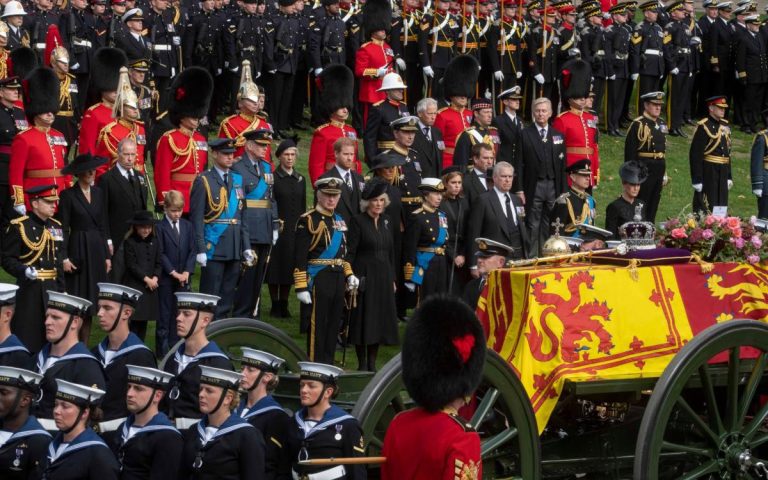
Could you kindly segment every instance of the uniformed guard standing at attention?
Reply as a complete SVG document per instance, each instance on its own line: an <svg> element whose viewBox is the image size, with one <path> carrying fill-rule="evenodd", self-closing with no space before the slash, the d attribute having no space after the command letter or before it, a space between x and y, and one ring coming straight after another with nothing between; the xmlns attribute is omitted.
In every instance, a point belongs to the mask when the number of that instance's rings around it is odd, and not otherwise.
<svg viewBox="0 0 768 480"><path fill-rule="evenodd" d="M693 57L690 46L691 38L691 33L686 24L686 14L683 0L677 0L667 6L667 11L670 15L672 20L664 28L664 55L669 83L669 91L667 116L670 126L670 135L675 136L688 137L681 129L684 122L684 112L686 105L690 103L690 88L693 82L691 75L693 71Z"/></svg>
<svg viewBox="0 0 768 480"><path fill-rule="evenodd" d="M365 131L369 111L375 104L385 99L386 95L381 89L383 78L387 73L394 72L394 54L392 49L385 39L391 30L392 14L389 1L383 0L372 0L366 2L363 7L363 29L366 40L356 52L354 72L359 84L359 91L358 100L362 109L362 126Z"/></svg>
<svg viewBox="0 0 768 480"><path fill-rule="evenodd" d="M312 362L299 362L300 372L299 392L302 406L294 415L294 421L290 431L289 446L293 478L304 479L323 478L344 480L362 480L368 478L365 467L361 465L313 466L300 465L298 462L302 460L359 457L364 455L364 440L358 420L330 401L339 394L338 377L343 373L342 369L331 365Z"/></svg>
<svg viewBox="0 0 768 480"><path fill-rule="evenodd" d="M294 284L297 296L301 304L301 333L307 333L307 352L310 359L329 363L333 362L337 336L344 306L346 290L355 290L360 283L347 260L346 241L347 225L340 215L334 212L339 201L342 187L341 180L334 177L327 177L315 182L317 204L315 208L302 215L296 225L296 267L294 271Z"/></svg>
<svg viewBox="0 0 768 480"><path fill-rule="evenodd" d="M265 34L272 29L271 20L258 11L264 8L264 0L246 0L241 2L239 11L228 20L225 33L226 58L229 63L226 67L230 70L233 84L232 90L236 92L238 78L237 74L243 75L242 69L243 61L249 61L251 78L258 79L262 77Z"/></svg>
<svg viewBox="0 0 768 480"><path fill-rule="evenodd" d="M223 75L225 56L224 33L226 16L218 13L214 8L217 3L213 0L200 1L201 9L187 21L183 30L181 50L183 67L198 66L208 71L214 79L215 85L215 92L206 117L212 121L217 117L219 108L224 106L224 98L228 91L228 76ZM236 63L233 67L237 67Z"/></svg>
<svg viewBox="0 0 768 480"><path fill-rule="evenodd" d="M129 61L128 67L131 86L138 99L140 118L144 124L145 132L151 131L156 115L160 113L158 104L159 94L156 90L152 89L145 85L147 73L149 70L149 64L146 59L141 58ZM154 86L154 81L149 83ZM154 147L148 150L154 151Z"/></svg>
<svg viewBox="0 0 768 480"><path fill-rule="evenodd" d="M486 354L485 337L481 326L472 309L456 296L440 295L428 299L417 308L406 329L402 351L403 379L407 390L417 406L396 416L387 430L382 453L387 459L381 470L383 480L398 480L407 478L454 479L483 479L480 451L480 437L459 413L479 386Z"/></svg>
<svg viewBox="0 0 768 480"><path fill-rule="evenodd" d="M11 147L12 141L16 134L29 128L29 124L27 120L23 109L18 106L19 96L21 85L19 78L15 76L0 79L0 191L8 193L9 185L9 174ZM0 228L4 228L7 223L14 215L12 211L12 197L5 193L0 196Z"/></svg>
<svg viewBox="0 0 768 480"><path fill-rule="evenodd" d="M56 74L59 81L59 107L53 127L63 133L68 143L67 148L67 157L77 141L80 123L84 105L84 97L87 92L87 88L81 95L75 75L70 73L70 54L63 45L63 41L56 26L51 26L48 33L44 61L44 65L51 68ZM87 75L84 81L88 81Z"/></svg>
<svg viewBox="0 0 768 480"><path fill-rule="evenodd" d="M403 102L406 86L398 73L389 73L385 75L379 90L386 94L386 98L374 104L369 111L364 133L364 149L366 157L366 162L369 166L374 156L384 150L392 148L394 143L392 130L390 124L398 118L410 115L407 105Z"/></svg>
<svg viewBox="0 0 768 480"><path fill-rule="evenodd" d="M479 65L473 57L465 55L460 55L452 60L446 69L442 84L442 91L450 103L449 107L441 108L438 112L434 126L441 131L445 143L440 170L452 165L455 146L459 135L471 125L473 118L472 111L466 108L469 103L469 99L474 97L479 71Z"/></svg>
<svg viewBox="0 0 768 480"><path fill-rule="evenodd" d="M209 146L213 152L213 167L200 174L193 183L191 194L190 218L194 227L198 254L197 258L202 267L200 286L200 292L221 297L216 310L216 318L228 317L233 306L241 259L249 266L256 260L250 244L248 226L244 221L245 195L243 177L239 173L232 171L234 147L233 141L229 139L217 139L210 142Z"/></svg>
<svg viewBox="0 0 768 480"><path fill-rule="evenodd" d="M418 296L419 302L432 294L446 292L448 285L448 267L445 257L445 246L449 240L448 223L446 215L439 208L445 187L441 180L436 178L423 178L420 187L424 199L422 207L413 212L407 222L403 238L404 284L407 289L412 292L418 287Z"/></svg>
<svg viewBox="0 0 768 480"><path fill-rule="evenodd" d="M189 429L201 416L198 407L198 398L200 387L200 366L203 365L232 370L233 366L227 355L220 349L216 343L207 339L205 331L213 319L219 297L191 292L175 292L178 312L176 323L177 335L184 340L164 365L164 370L174 375L169 391L161 406L180 430Z"/></svg>
<svg viewBox="0 0 768 480"><path fill-rule="evenodd" d="M492 147L494 151L494 155L498 154L499 147L501 141L497 127L492 126L493 116L493 106L492 101L484 98L474 98L471 103L473 115L473 120L472 125L459 135L456 140L456 144L453 159L453 165L457 166L464 170L470 167L472 147L478 143L485 143Z"/></svg>
<svg viewBox="0 0 768 480"><path fill-rule="evenodd" d="M4 434L0 448L0 475L5 480L25 480L38 477L48 451L51 435L45 430L31 413L31 409L40 392L41 375L32 371L0 362L0 383L5 399L11 399L0 404L0 418L2 418L2 430Z"/></svg>
<svg viewBox="0 0 768 480"><path fill-rule="evenodd" d="M181 35L179 21L179 16L175 15L176 9L170 6L169 2L156 0L151 2L145 13L144 27L148 34L152 52L150 65L153 80L160 95L160 105L167 105L168 100L172 97L173 91L168 88L179 73L179 66L181 43Z"/></svg>
<svg viewBox="0 0 768 480"><path fill-rule="evenodd" d="M728 192L733 185L730 160L731 150L731 131L725 116L728 105L725 97L721 96L707 98L709 116L698 122L690 147L689 156L691 179L694 192L693 211L697 212L701 211L709 212L718 206L728 206Z"/></svg>
<svg viewBox="0 0 768 480"><path fill-rule="evenodd" d="M400 201L403 205L403 221L407 220L412 212L419 208L423 201L419 187L422 181L423 168L417 151L411 148L418 130L418 117L411 116L398 118L390 124L394 134L395 140L392 149L383 151L381 155L392 155L398 159L393 163L397 164L397 174L394 180L394 184L399 190Z"/></svg>
<svg viewBox="0 0 768 480"><path fill-rule="evenodd" d="M741 129L748 133L757 133L757 126L761 119L760 110L763 105L758 99L764 98L766 87L768 83L768 42L765 36L765 32L760 32L760 16L756 14L745 17L747 29L738 36L739 40L735 49L735 68L737 72L739 86L742 91L744 124Z"/></svg>
<svg viewBox="0 0 768 480"><path fill-rule="evenodd" d="M648 169L648 178L641 186L638 198L646 204L646 216L649 221L655 222L657 212L663 187L667 182L665 154L666 148L666 136L668 132L667 126L660 117L661 110L664 102L664 92L650 92L642 96L644 111L642 115L633 120L627 132L624 151L625 162L633 160L645 165Z"/></svg>
<svg viewBox="0 0 768 480"><path fill-rule="evenodd" d="M270 16L272 25L266 27L265 33L264 68L267 72L265 83L267 89L268 111L277 135L282 137L289 127L289 107L294 89L300 46L301 20L297 14L294 0L279 0L279 11Z"/></svg>
<svg viewBox="0 0 768 480"><path fill-rule="evenodd" d="M45 318L46 291L64 291L64 280L61 250L64 238L61 223L53 217L58 199L56 185L42 185L26 191L30 199L31 207L29 215L12 220L5 230L2 245L2 268L16 278L19 289L15 297L20 305L24 305L24 314L14 315L11 323L11 329L31 352L38 352L45 343L45 331L43 319Z"/></svg>
<svg viewBox="0 0 768 480"><path fill-rule="evenodd" d="M643 12L644 20L635 27L631 40L633 52L630 56L632 77L634 81L639 75L639 97L648 93L660 90L660 82L664 72L663 42L664 34L662 27L656 23L658 16L658 0L648 0L638 6Z"/></svg>
<svg viewBox="0 0 768 480"><path fill-rule="evenodd" d="M500 142L496 159L498 161L504 161L513 165L518 164L517 153L518 144L524 124L520 111L522 96L520 86L515 86L499 93L498 98L502 102L503 108L503 112L496 116L493 121L493 125L497 128Z"/></svg>
<svg viewBox="0 0 768 480"><path fill-rule="evenodd" d="M576 161L566 168L566 172L569 176L569 191L558 197L551 217L564 223L564 235L576 237L582 236L578 225L594 225L596 216L596 203L594 199L588 192L591 182L591 162L587 158Z"/></svg>
<svg viewBox="0 0 768 480"><path fill-rule="evenodd" d="M265 478L270 480L290 477L290 460L287 443L289 430L291 426L291 418L272 395L279 381L278 374L285 360L266 352L243 346L241 363L242 367L240 386L241 391L246 391L234 412L250 423L263 435L265 443Z"/></svg>
<svg viewBox="0 0 768 480"><path fill-rule="evenodd" d="M0 283L0 365L16 367L26 369L32 369L35 365L31 354L27 348L16 335L11 332L11 320L15 312L16 298L16 293L19 287L15 285Z"/></svg>
<svg viewBox="0 0 768 480"><path fill-rule="evenodd" d="M758 212L757 217L763 219L768 217L768 129L760 131L756 134L751 147L751 165L750 169L751 177L752 193L757 197ZM764 119L768 118L768 109L764 109L761 113ZM3 345L0 342L0 350Z"/></svg>
<svg viewBox="0 0 768 480"><path fill-rule="evenodd" d="M608 32L608 40L610 44L610 60L612 64L612 74L614 78L608 80L607 113L608 135L623 136L619 128L622 122L622 115L628 88L630 76L630 67L629 60L631 45L631 29L627 23L628 14L626 1L609 8L614 26Z"/></svg>
<svg viewBox="0 0 768 480"><path fill-rule="evenodd" d="M426 96L441 100L450 97L444 90L442 79L450 63L456 55L456 48L461 31L461 25L449 10L450 4L449 0L435 0L433 12L426 12L421 18L418 35L419 49L419 62L427 89Z"/></svg>
<svg viewBox="0 0 768 480"><path fill-rule="evenodd" d="M166 394L173 375L157 369L128 364L127 369L125 403L130 414L118 429L119 434L111 446L120 464L121 480L137 480L154 479L177 480L183 444L182 436L165 414L158 410L160 401Z"/></svg>

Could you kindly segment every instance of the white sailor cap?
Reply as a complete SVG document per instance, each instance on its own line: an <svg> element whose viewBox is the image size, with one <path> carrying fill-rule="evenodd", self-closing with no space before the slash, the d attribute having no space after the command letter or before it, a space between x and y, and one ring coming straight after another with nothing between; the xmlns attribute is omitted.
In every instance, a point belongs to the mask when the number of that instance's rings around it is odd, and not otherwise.
<svg viewBox="0 0 768 480"><path fill-rule="evenodd" d="M497 99L502 99L500 100L509 99L522 99L521 91L521 87L517 85L503 91L497 95Z"/></svg>
<svg viewBox="0 0 768 480"><path fill-rule="evenodd" d="M307 380L314 380L330 384L336 384L337 378L343 373L343 369L332 365L314 362L298 362L300 370L300 379Z"/></svg>
<svg viewBox="0 0 768 480"><path fill-rule="evenodd" d="M0 283L0 306L12 305L15 304L16 292L19 287L16 285L8 284L4 283Z"/></svg>
<svg viewBox="0 0 768 480"><path fill-rule="evenodd" d="M85 315L87 310L92 304L91 302L85 299L64 293L47 290L48 298L47 307L56 309L74 315L81 316Z"/></svg>
<svg viewBox="0 0 768 480"><path fill-rule="evenodd" d="M725 2L720 2L716 4L716 7L719 9L730 10L732 9L732 3L731 1L727 1Z"/></svg>
<svg viewBox="0 0 768 480"><path fill-rule="evenodd" d="M19 388L34 392L36 392L43 378L43 375L29 370L8 366L0 366L0 385L5 385Z"/></svg>
<svg viewBox="0 0 768 480"><path fill-rule="evenodd" d="M270 353L247 347L242 347L242 357L241 364L257 368L263 371L268 371L273 373L277 373L285 360Z"/></svg>
<svg viewBox="0 0 768 480"><path fill-rule="evenodd" d="M754 14L748 16L744 18L745 23L754 23L759 24L761 23L760 19L760 15Z"/></svg>
<svg viewBox="0 0 768 480"><path fill-rule="evenodd" d="M418 188L423 192L421 193L430 192L436 192L441 193L445 191L445 187L441 179L427 177L422 179L421 183Z"/></svg>
<svg viewBox="0 0 768 480"><path fill-rule="evenodd" d="M175 292L177 299L177 309L185 309L196 310L213 313L220 299L218 296L191 292Z"/></svg>
<svg viewBox="0 0 768 480"><path fill-rule="evenodd" d="M127 382L151 387L161 389L165 389L174 377L174 375L164 371L154 368L128 364L126 367L128 372L127 375Z"/></svg>
<svg viewBox="0 0 768 480"><path fill-rule="evenodd" d="M737 15L741 15L746 13L748 8L748 6L746 5L740 5L742 6L738 6L732 10L733 13Z"/></svg>
<svg viewBox="0 0 768 480"><path fill-rule="evenodd" d="M99 290L98 298L101 300L108 300L129 305L135 307L142 294L142 292L136 289L113 283L99 282L101 283L97 283Z"/></svg>
<svg viewBox="0 0 768 480"><path fill-rule="evenodd" d="M579 248L584 241L584 239L579 237L575 237L569 236L567 237L562 237L566 242L569 246Z"/></svg>
<svg viewBox="0 0 768 480"><path fill-rule="evenodd" d="M240 373L228 370L202 365L200 365L201 372L200 377L200 383L220 387L227 389L237 390L242 376Z"/></svg>
<svg viewBox="0 0 768 480"><path fill-rule="evenodd" d="M57 386L56 399L63 400L81 406L90 406L98 403L105 394L103 390L78 384L60 379L56 379Z"/></svg>

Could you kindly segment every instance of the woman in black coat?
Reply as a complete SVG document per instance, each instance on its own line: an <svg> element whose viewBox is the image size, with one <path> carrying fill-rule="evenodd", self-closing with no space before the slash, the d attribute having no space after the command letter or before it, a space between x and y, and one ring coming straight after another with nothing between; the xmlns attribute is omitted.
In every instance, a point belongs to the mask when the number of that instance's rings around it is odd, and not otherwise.
<svg viewBox="0 0 768 480"><path fill-rule="evenodd" d="M363 212L353 217L350 223L347 241L348 257L356 276L361 279L361 287L358 293L357 306L352 313L349 329L350 343L354 344L359 363L358 370L376 371L376 355L380 344L393 345L398 343L397 318L395 299L396 282L395 269L395 251L391 229L399 227L384 212L389 200L387 193L388 182L375 177L365 187L362 193L361 209Z"/></svg>
<svg viewBox="0 0 768 480"><path fill-rule="evenodd" d="M156 221L151 213L147 211L138 211L129 222L132 226L130 233L124 241L122 246L124 258L125 270L122 277L122 284L142 291L135 311L131 318L130 329L143 341L146 334L147 322L158 318L159 313L158 292L158 283L162 268L161 259L162 255L161 244L154 231L154 225Z"/></svg>
<svg viewBox="0 0 768 480"><path fill-rule="evenodd" d="M104 193L99 187L93 186L96 168L106 162L105 158L83 154L61 170L63 175L75 175L78 181L71 187L61 192L56 218L61 222L64 233L63 251L65 256L63 263L66 291L71 294L91 301L93 305L97 305L98 291L97 283L107 281L107 274L111 267L107 228L107 211ZM95 308L91 307L80 331L80 341L87 341L90 334L91 315L95 314Z"/></svg>
<svg viewBox="0 0 768 480"><path fill-rule="evenodd" d="M281 233L272 253L267 277L272 305L270 315L277 318L289 318L288 301L290 290L293 283L293 274L295 259L295 226L299 218L306 210L307 205L306 194L306 180L294 168L298 152L295 142L289 138L280 143L275 153L279 164L275 170L274 177L273 193L278 209L278 214L283 226Z"/></svg>
<svg viewBox="0 0 768 480"><path fill-rule="evenodd" d="M442 179L446 189L443 200L440 205L440 210L446 214L450 239L446 246L446 258L449 270L449 292L461 296L470 277L466 261L467 247L465 240L465 234L469 217L469 203L463 195L463 176L459 167L450 166L443 170Z"/></svg>

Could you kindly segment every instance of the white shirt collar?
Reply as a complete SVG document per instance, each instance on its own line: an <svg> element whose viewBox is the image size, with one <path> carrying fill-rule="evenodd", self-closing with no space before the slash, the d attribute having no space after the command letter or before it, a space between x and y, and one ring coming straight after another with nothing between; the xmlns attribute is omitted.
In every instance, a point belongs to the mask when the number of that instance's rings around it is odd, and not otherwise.
<svg viewBox="0 0 768 480"><path fill-rule="evenodd" d="M351 173L351 171L343 168L337 164L335 167L343 180L346 180L346 175ZM350 178L351 180L351 176L350 174Z"/></svg>
<svg viewBox="0 0 768 480"><path fill-rule="evenodd" d="M118 163L115 163L116 166L123 177L128 178L129 172L128 174L128 170L123 167Z"/></svg>
<svg viewBox="0 0 768 480"><path fill-rule="evenodd" d="M516 112L512 111L511 113L509 110L505 110L505 112L504 112L511 120L515 121L517 118Z"/></svg>
<svg viewBox="0 0 768 480"><path fill-rule="evenodd" d="M229 173L228 169L227 171L226 171L215 165L214 164L214 168L216 172L217 172L222 180L223 182L224 176L224 175Z"/></svg>

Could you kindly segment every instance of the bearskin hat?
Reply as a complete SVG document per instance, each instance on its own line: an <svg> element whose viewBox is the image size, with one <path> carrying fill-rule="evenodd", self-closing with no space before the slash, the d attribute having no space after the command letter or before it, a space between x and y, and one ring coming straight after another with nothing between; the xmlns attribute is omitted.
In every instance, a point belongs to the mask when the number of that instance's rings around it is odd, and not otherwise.
<svg viewBox="0 0 768 480"><path fill-rule="evenodd" d="M93 90L100 93L103 92L116 91L119 83L119 74L121 67L127 66L128 62L126 55L122 50L116 48L102 47L95 52L91 69L90 85Z"/></svg>
<svg viewBox="0 0 768 480"><path fill-rule="evenodd" d="M26 47L18 47L10 52L10 69L8 76L16 76L23 80L37 65L37 57L33 49Z"/></svg>
<svg viewBox="0 0 768 480"><path fill-rule="evenodd" d="M170 88L169 103L169 115L171 123L177 126L183 117L204 118L208 112L213 93L214 86L213 79L208 71L200 67L190 67L183 70L175 79Z"/></svg>
<svg viewBox="0 0 768 480"><path fill-rule="evenodd" d="M354 76L352 72L347 66L340 64L332 64L324 68L318 81L319 101L320 113L324 119L328 119L332 113L341 108L346 107L351 110L353 106L353 98Z"/></svg>
<svg viewBox="0 0 768 480"><path fill-rule="evenodd" d="M391 29L392 17L392 12L389 0L367 0L362 8L364 35L368 38L373 32L383 30L389 33Z"/></svg>
<svg viewBox="0 0 768 480"><path fill-rule="evenodd" d="M465 397L473 393L481 381L486 352L485 336L481 325L474 313L467 304L453 296L443 294L430 297L419 305L408 324L404 337L402 352L402 362L403 380L407 390L416 404L429 411L439 411L455 399Z"/></svg>
<svg viewBox="0 0 768 480"><path fill-rule="evenodd" d="M591 68L589 64L583 60L578 59L569 62L570 65L562 70L562 76L563 96L566 100L570 98L585 98L589 96L591 81Z"/></svg>
<svg viewBox="0 0 768 480"><path fill-rule="evenodd" d="M39 67L32 70L23 82L23 96L25 113L31 124L36 115L49 112L56 113L59 111L59 80L54 71L49 68Z"/></svg>
<svg viewBox="0 0 768 480"><path fill-rule="evenodd" d="M475 90L479 74L479 65L476 59L469 55L459 55L451 60L447 66L442 82L443 82L444 97L448 99L455 96L464 96L472 99L475 95Z"/></svg>

